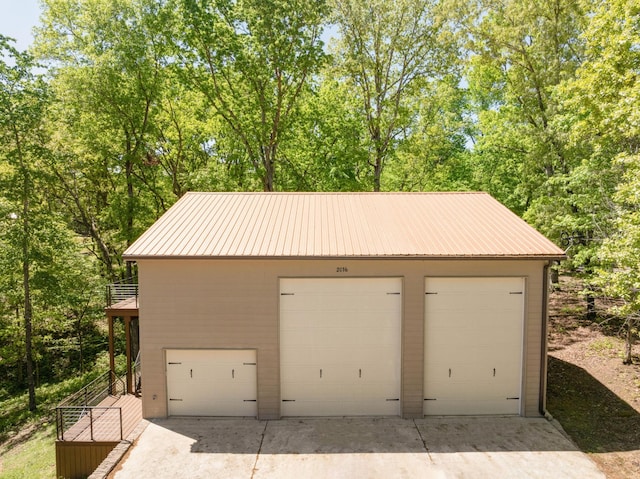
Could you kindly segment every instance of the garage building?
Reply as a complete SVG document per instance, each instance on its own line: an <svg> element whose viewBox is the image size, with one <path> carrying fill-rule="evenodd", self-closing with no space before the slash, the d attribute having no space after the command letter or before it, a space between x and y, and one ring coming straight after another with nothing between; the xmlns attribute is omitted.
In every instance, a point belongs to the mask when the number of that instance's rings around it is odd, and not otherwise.
<svg viewBox="0 0 640 479"><path fill-rule="evenodd" d="M413 418L425 415L501 414L539 416L545 408L547 281L549 263L564 257L563 251L486 193L187 193L126 251L125 259L137 261L139 274L140 345L143 376L143 415L148 418L172 416L252 416L267 420L288 416L326 416L391 415Z"/></svg>

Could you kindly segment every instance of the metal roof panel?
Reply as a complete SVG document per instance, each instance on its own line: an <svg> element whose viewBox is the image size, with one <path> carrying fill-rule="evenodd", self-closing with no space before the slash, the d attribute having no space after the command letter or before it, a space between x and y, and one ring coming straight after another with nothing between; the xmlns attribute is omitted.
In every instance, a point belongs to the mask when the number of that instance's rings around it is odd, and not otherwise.
<svg viewBox="0 0 640 479"><path fill-rule="evenodd" d="M125 259L155 257L295 258L346 257L522 257L563 258L563 251L496 200L486 193L194 193L185 195L126 250Z"/></svg>

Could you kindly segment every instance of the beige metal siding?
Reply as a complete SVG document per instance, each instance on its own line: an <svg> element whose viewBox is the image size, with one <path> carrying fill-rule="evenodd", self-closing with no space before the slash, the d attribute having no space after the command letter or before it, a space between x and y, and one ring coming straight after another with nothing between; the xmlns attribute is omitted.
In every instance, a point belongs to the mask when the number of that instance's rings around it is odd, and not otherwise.
<svg viewBox="0 0 640 479"><path fill-rule="evenodd" d="M421 417L423 408L422 384L423 378L424 278L430 276L520 276L526 278L527 288L525 318L523 411L526 416L538 416L541 356L542 275L545 262L536 260L355 260L249 260L181 260L139 259L141 353L144 377L143 413L146 418L167 416L166 382L163 350L169 348L232 348L257 350L258 414L261 419L280 418L279 333L279 277L402 277L404 283L402 330L402 413L404 417ZM346 273L337 273L339 268L347 269Z"/></svg>
<svg viewBox="0 0 640 479"><path fill-rule="evenodd" d="M533 257L559 258L564 256L561 250L501 204L486 193L243 193L187 193L125 252L126 259L140 259L152 257L193 257L308 258L331 257Z"/></svg>
<svg viewBox="0 0 640 479"><path fill-rule="evenodd" d="M524 386L525 396L525 416L534 416L539 414L538 408L540 381L540 365L542 329L543 325L541 320L543 312L543 271L540 270L535 273L530 275L527 281L527 309L529 321L525 321L525 369L524 374L525 382ZM540 320L530 320L537 317Z"/></svg>

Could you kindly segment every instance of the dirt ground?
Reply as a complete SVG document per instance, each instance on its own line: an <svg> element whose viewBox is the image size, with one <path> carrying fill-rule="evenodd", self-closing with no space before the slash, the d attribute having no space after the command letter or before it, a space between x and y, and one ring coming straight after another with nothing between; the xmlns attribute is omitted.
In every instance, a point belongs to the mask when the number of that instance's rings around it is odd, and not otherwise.
<svg viewBox="0 0 640 479"><path fill-rule="evenodd" d="M582 289L581 283L575 278L563 276L550 297L548 401L547 409L561 424L577 445L592 458L609 479L640 477L640 345L635 345L633 350L634 362L630 365L623 365L624 340L621 325L607 315L607 301L596 300L598 319L594 322L585 320L586 302L579 294Z"/></svg>

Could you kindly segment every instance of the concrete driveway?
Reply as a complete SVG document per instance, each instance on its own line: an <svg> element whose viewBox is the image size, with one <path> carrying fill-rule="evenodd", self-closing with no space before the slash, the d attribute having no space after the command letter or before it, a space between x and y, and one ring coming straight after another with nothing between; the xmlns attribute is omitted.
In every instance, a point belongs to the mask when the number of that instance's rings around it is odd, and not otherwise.
<svg viewBox="0 0 640 479"><path fill-rule="evenodd" d="M261 421L246 419L174 418L151 422L115 474L115 479L208 478L243 478L250 479L273 478L357 478L576 478L585 479L605 477L585 454L579 451L548 420L510 417L455 417L407 420L396 418L350 418L286 419L278 421Z"/></svg>

